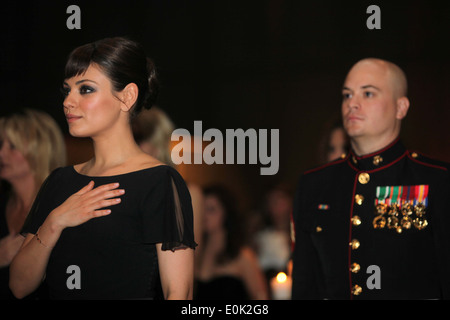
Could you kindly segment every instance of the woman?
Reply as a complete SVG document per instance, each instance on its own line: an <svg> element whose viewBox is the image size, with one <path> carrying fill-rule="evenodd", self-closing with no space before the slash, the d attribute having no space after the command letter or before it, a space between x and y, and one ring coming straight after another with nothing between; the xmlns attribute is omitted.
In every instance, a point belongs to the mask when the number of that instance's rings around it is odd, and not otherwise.
<svg viewBox="0 0 450 320"><path fill-rule="evenodd" d="M218 185L204 189L205 198L202 245L202 249L199 253L200 258L197 265L196 276L197 280L196 299L227 299L240 300L255 299L259 300L268 298L267 286L255 254L246 244L242 230L243 226L234 207L234 200L228 190Z"/></svg>
<svg viewBox="0 0 450 320"><path fill-rule="evenodd" d="M64 140L60 129L54 120L47 114L36 110L26 109L0 118L0 176L1 180L0 203L0 299L13 298L8 286L9 276L9 265L22 244L24 239L19 233L24 223L36 195L42 183L51 171L66 164L66 156Z"/></svg>
<svg viewBox="0 0 450 320"><path fill-rule="evenodd" d="M193 272L193 250L195 243L193 238L192 211L189 193L180 175L173 169L143 152L133 139L130 119L142 109L151 107L157 92L155 69L139 44L124 38L108 38L76 48L70 55L66 65L63 91L65 95L64 106L70 134L77 137L91 137L94 148L94 157L84 163L55 170L44 184L34 204L23 233L27 234L23 246L11 264L10 288L17 297L23 297L33 291L45 277L47 281L51 298L70 299L151 299L157 296L159 279L165 299L188 299L192 297Z"/></svg>
<svg viewBox="0 0 450 320"><path fill-rule="evenodd" d="M277 184L266 193L264 211L268 223L254 236L255 251L257 251L259 263L265 274L268 282L280 272L287 272L287 268L291 253L290 220L292 212L292 193L287 185L283 184Z"/></svg>
<svg viewBox="0 0 450 320"><path fill-rule="evenodd" d="M348 152L349 146L349 139L343 127L341 119L337 121L327 122L324 130L324 134L321 139L318 150L318 159L319 163L326 163L338 159Z"/></svg>

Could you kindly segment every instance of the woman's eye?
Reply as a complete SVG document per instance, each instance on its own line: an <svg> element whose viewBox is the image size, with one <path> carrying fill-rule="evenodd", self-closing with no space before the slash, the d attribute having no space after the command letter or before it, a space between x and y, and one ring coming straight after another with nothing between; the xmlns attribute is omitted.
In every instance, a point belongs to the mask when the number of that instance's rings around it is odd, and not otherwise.
<svg viewBox="0 0 450 320"><path fill-rule="evenodd" d="M87 94L91 93L95 91L95 89L89 86L84 85L82 86L81 86L79 91L81 95L82 94Z"/></svg>
<svg viewBox="0 0 450 320"><path fill-rule="evenodd" d="M70 92L70 89L66 87L61 87L60 90L61 94L65 97L67 97Z"/></svg>

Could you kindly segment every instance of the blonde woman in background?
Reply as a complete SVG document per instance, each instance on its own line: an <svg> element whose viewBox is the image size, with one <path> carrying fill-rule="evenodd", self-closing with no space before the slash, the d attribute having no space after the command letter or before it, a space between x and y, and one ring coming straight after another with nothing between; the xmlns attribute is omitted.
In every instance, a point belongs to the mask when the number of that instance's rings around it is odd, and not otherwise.
<svg viewBox="0 0 450 320"><path fill-rule="evenodd" d="M26 109L26 110L0 118L0 176L1 180L0 203L0 299L7 299L13 297L9 289L8 283L10 262L18 251L24 239L19 233L23 225L38 190L51 171L66 164L66 151L63 136L57 123L47 114L41 111Z"/></svg>

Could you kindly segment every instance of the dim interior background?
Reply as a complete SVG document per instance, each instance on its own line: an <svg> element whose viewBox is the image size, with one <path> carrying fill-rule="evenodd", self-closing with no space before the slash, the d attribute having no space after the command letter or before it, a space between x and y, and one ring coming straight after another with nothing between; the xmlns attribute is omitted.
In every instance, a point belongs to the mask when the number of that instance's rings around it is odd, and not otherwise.
<svg viewBox="0 0 450 320"><path fill-rule="evenodd" d="M260 165L183 165L178 168L185 179L203 186L212 183L222 183L232 188L239 198L242 208L246 210L261 206L261 198L272 183L285 182L294 188L300 173L318 163L318 144L323 135L326 124L339 116L342 84L346 73L353 63L362 58L371 56L390 60L403 67L409 80L410 111L403 125L402 137L407 146L446 161L450 161L450 131L447 123L450 118L449 77L449 5L442 2L408 1L290 1L276 0L254 1L185 1L8 1L3 3L0 15L1 51L1 114L25 107L45 110L57 120L66 136L69 164L85 161L92 155L90 140L70 138L62 109L62 97L59 92L66 57L74 47L105 37L128 36L141 42L156 63L162 87L157 105L167 113L178 128L186 128L193 134L194 120L202 120L203 129L218 128L225 134L225 129L280 129L279 172L272 176L260 176ZM81 30L69 30L66 26L67 6L77 4L81 10ZM381 8L381 30L368 30L366 9L373 3Z"/></svg>

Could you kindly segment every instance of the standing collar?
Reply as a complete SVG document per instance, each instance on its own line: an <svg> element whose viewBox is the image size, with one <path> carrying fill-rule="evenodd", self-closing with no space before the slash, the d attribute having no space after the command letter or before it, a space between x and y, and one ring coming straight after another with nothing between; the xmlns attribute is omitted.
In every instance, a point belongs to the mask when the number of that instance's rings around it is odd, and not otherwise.
<svg viewBox="0 0 450 320"><path fill-rule="evenodd" d="M351 167L358 171L370 171L375 170L389 165L399 160L402 156L406 154L406 149L398 137L391 143L382 149L373 153L361 156L357 156L353 150L351 150L348 157L348 161Z"/></svg>

